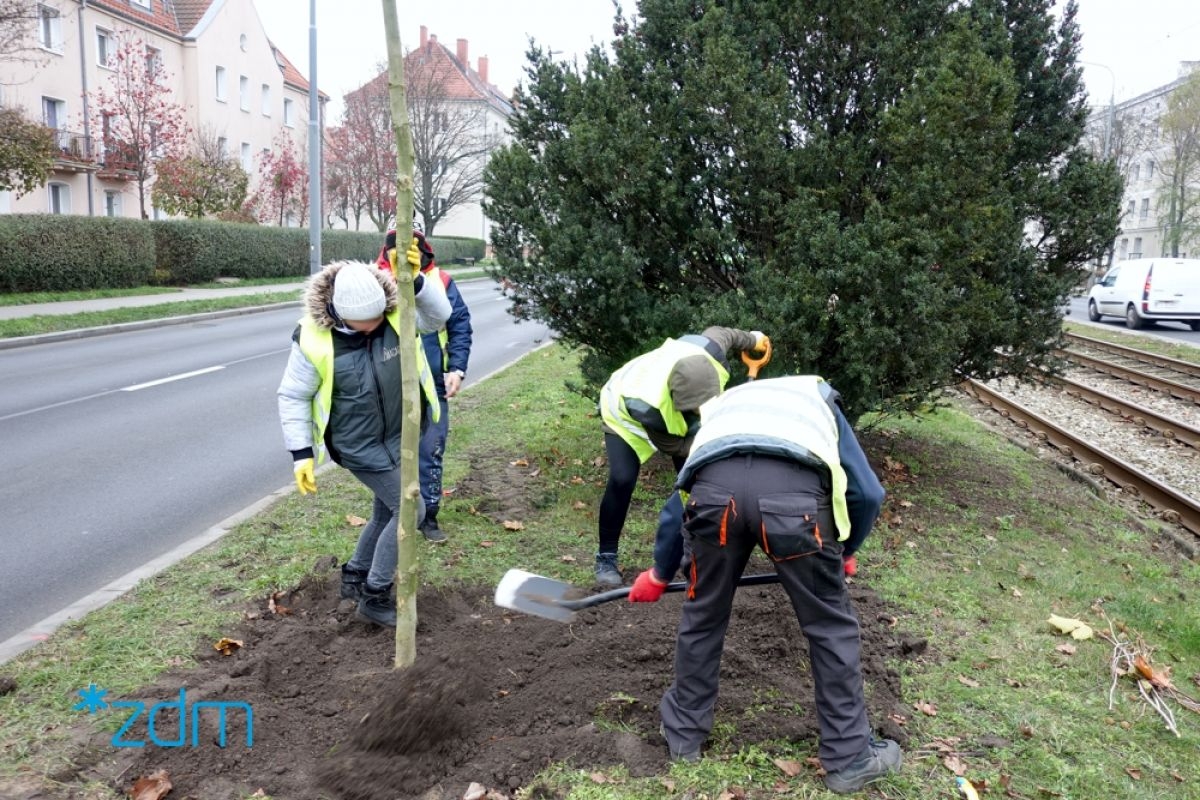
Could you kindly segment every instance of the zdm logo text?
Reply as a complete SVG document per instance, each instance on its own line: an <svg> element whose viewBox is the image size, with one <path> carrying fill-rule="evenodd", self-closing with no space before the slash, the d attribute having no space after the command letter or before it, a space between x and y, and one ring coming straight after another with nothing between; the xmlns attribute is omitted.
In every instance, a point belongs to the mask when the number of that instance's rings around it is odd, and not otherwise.
<svg viewBox="0 0 1200 800"><path fill-rule="evenodd" d="M155 703L147 712L147 735L151 744L161 747L187 747L190 720L190 745L198 748L202 718L212 718L212 711L216 712L219 747L225 747L227 734L227 715L232 709L244 712L247 747L253 747L253 712L250 703L231 701L207 701L193 702L189 707L185 688L181 688L175 701ZM114 747L137 748L146 746L146 740L126 738L126 734L147 709L143 701L106 701L107 691L90 684L86 689L77 690L82 699L72 710L84 710L91 714L109 708L129 710L129 716L121 727L113 736L111 742ZM163 739L155 727L159 711L170 710L167 719L173 717L178 720L177 738ZM210 712L202 716L202 711Z"/></svg>

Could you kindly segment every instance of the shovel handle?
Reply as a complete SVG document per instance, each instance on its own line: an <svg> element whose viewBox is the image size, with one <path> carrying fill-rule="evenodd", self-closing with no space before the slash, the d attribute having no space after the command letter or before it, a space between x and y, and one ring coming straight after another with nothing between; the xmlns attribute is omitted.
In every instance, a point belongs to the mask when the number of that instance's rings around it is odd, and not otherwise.
<svg viewBox="0 0 1200 800"><path fill-rule="evenodd" d="M750 380L756 380L759 370L769 362L771 357L771 348L769 339L765 339L763 353L760 357L756 358L751 356L751 351L742 351L741 355L741 359L748 369L748 376Z"/></svg>
<svg viewBox="0 0 1200 800"><path fill-rule="evenodd" d="M632 587L626 586L576 600L559 600L554 604L575 611L595 606L610 601L627 597ZM778 583L779 577L776 572L751 575L743 575L738 582L738 586L748 586ZM664 588L664 592L678 592L686 590L690 584L686 581L676 581L669 584Z"/></svg>

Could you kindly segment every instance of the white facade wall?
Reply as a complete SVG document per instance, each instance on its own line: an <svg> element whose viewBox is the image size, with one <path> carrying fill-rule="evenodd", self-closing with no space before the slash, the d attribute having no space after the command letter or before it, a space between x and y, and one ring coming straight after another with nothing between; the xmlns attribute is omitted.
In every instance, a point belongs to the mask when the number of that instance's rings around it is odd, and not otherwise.
<svg viewBox="0 0 1200 800"><path fill-rule="evenodd" d="M58 10L61 40L56 47L36 49L36 62L6 61L0 64L0 83L6 84L0 100L6 106L23 108L31 120L56 123L65 145L85 133L85 93L94 98L98 89L108 87L113 70L98 63L99 32L113 33L112 46L119 31L131 31L159 52L174 96L172 101L184 108L185 120L194 133L206 130L227 140L230 156L239 157L245 144L250 156L247 165L253 192L259 159L281 130L295 142L300 158L307 160L308 92L286 84L251 0L215 0L205 17L182 40L156 31L91 4L85 8L79 0L40 0L39 5ZM61 213L139 217L136 181L106 177L103 171L84 169L68 159L59 161L46 186L22 196L0 197L0 213ZM226 100L216 99L216 66L226 69ZM43 97L60 102L58 119L46 120ZM241 110L239 82L244 75L248 88L248 110ZM87 132L95 149L102 137L88 122ZM291 101L291 125L285 125L285 100ZM153 218L149 190L153 182L147 184L146 211ZM270 103L263 105L263 86L267 87Z"/></svg>
<svg viewBox="0 0 1200 800"><path fill-rule="evenodd" d="M1170 93L1185 83L1193 65L1186 61L1180 68L1180 77L1169 83L1118 104L1111 110L1106 106L1094 110L1089 122L1093 140L1101 143L1113 120L1125 128L1140 126L1144 132L1135 138L1137 146L1121 158L1125 188L1120 204L1121 212L1120 229L1112 250L1114 263L1127 259L1160 257L1166 254L1158 204L1163 185L1161 165L1169 157L1170 145L1162 138L1160 119L1167 110ZM1180 257L1200 253L1200 245L1193 243L1181 249Z"/></svg>

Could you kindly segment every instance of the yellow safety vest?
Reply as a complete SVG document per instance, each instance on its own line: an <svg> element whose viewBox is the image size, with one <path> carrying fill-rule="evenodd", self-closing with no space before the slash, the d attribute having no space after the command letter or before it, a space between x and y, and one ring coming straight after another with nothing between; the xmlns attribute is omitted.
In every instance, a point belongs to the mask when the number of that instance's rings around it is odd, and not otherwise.
<svg viewBox="0 0 1200 800"><path fill-rule="evenodd" d="M625 397L642 400L660 412L669 433L682 437L687 434L688 424L681 413L675 409L669 386L669 376L676 363L684 358L702 354L710 361L719 378L719 385L723 390L730 377L726 368L700 345L669 338L660 347L630 361L616 371L601 390L600 407L602 419L627 443L634 449L643 464L656 452L644 428L626 409Z"/></svg>
<svg viewBox="0 0 1200 800"><path fill-rule="evenodd" d="M299 347L318 372L320 383L312 402L313 443L317 464L322 463L326 456L324 436L330 417L333 389L333 375L334 349L331 329L317 324L307 314L300 322ZM419 336L414 339L420 386L430 408L431 418L436 423L440 418L440 409L432 374ZM395 309L386 315L386 320L399 337L399 310Z"/></svg>

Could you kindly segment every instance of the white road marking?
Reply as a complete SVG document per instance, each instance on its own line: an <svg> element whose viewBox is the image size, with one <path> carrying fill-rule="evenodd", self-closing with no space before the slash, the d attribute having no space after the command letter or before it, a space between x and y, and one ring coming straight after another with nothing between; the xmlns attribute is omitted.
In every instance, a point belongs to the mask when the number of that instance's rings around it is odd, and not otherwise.
<svg viewBox="0 0 1200 800"><path fill-rule="evenodd" d="M120 391L131 392L197 376L225 369L224 365L216 366L164 378L140 384L124 387Z"/></svg>

